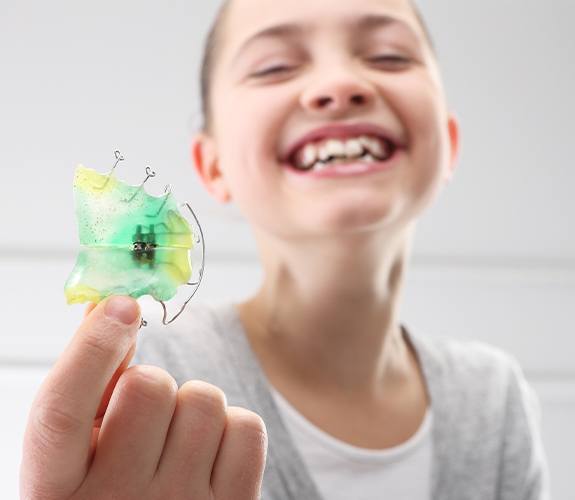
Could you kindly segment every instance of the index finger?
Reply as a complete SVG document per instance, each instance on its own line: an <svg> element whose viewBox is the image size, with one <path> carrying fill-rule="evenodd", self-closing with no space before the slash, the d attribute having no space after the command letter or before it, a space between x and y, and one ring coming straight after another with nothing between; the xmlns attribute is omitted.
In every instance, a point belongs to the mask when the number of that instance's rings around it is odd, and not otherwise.
<svg viewBox="0 0 575 500"><path fill-rule="evenodd" d="M74 491L81 483L86 473L93 425L103 395L110 380L134 344L139 325L140 310L136 301L130 297L115 296L102 301L86 316L73 338L44 381L32 406L26 431L22 469L22 480L55 485L59 492Z"/></svg>

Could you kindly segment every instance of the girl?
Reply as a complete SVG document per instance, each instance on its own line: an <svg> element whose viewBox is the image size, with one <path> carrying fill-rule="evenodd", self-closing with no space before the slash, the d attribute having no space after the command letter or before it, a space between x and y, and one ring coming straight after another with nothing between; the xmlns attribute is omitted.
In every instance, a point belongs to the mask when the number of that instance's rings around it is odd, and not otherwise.
<svg viewBox="0 0 575 500"><path fill-rule="evenodd" d="M257 293L239 304L195 305L167 329L143 331L132 367L128 370L139 314L132 299L116 298L94 308L43 386L31 413L21 476L26 498L203 498L328 500L351 499L542 499L548 496L547 468L538 428L537 401L514 358L485 344L424 338L399 323L397 311L416 221L452 176L458 149L459 124L447 108L441 78L429 36L415 7L406 0L232 0L221 9L207 43L202 76L202 93L205 124L192 142L192 156L198 175L211 194L222 203L234 201L252 226L265 276Z"/></svg>

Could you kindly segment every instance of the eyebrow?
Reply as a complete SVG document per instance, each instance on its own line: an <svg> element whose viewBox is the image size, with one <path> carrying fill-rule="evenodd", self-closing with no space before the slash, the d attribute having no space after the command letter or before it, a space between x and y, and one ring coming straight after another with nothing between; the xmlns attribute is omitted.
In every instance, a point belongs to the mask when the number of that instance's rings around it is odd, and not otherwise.
<svg viewBox="0 0 575 500"><path fill-rule="evenodd" d="M269 27L262 30L249 37L240 47L236 53L236 58L250 45L257 40L271 38L292 38L302 34L307 30L306 26L293 23L287 23ZM393 25L401 25L409 31L418 39L419 39L414 29L408 22L393 16L372 14L362 16L358 18L350 23L356 30L360 31L387 27Z"/></svg>

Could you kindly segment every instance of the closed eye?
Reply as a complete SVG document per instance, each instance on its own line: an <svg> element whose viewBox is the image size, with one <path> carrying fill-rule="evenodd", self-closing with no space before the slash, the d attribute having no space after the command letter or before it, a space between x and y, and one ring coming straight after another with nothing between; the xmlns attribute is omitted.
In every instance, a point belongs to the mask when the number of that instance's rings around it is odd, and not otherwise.
<svg viewBox="0 0 575 500"><path fill-rule="evenodd" d="M275 65L251 74L250 77L256 78L260 78L271 75L279 74L283 73L288 72L294 69L292 66L282 65ZM383 63L387 62L398 63L408 63L410 60L404 57L395 55L382 55L369 58L368 61L374 63Z"/></svg>
<svg viewBox="0 0 575 500"><path fill-rule="evenodd" d="M378 63L387 62L402 63L406 63L410 61L409 59L401 56L393 55L378 55L380 56L375 56L368 59L369 62Z"/></svg>
<svg viewBox="0 0 575 500"><path fill-rule="evenodd" d="M293 68L289 66L283 65L276 65L251 74L250 76L255 78L267 76L272 74L276 74L292 70Z"/></svg>

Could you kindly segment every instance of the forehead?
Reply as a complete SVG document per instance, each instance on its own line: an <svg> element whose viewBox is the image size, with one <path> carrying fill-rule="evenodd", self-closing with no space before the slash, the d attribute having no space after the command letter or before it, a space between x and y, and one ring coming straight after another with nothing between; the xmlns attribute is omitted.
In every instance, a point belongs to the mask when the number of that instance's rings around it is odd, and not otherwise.
<svg viewBox="0 0 575 500"><path fill-rule="evenodd" d="M222 26L222 43L228 47L238 47L260 32L276 26L287 25L298 25L309 28L332 26L338 28L350 20L368 16L378 16L398 19L398 23L388 24L403 29L410 29L418 38L423 39L423 34L409 0L230 0L226 12L224 26Z"/></svg>

